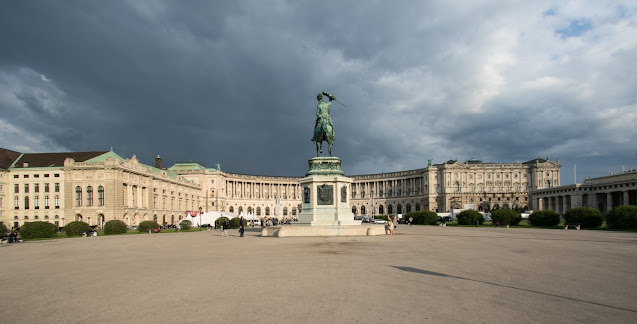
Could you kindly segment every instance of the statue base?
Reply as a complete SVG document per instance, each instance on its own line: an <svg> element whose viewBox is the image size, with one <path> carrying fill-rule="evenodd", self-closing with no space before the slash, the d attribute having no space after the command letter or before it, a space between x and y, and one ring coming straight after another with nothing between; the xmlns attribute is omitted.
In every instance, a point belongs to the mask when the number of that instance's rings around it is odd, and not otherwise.
<svg viewBox="0 0 637 324"><path fill-rule="evenodd" d="M348 236L379 235L384 234L384 226L373 225L361 226L361 221L356 221L349 205L352 179L346 177L341 169L341 160L336 157L316 157L309 160L309 170L299 182L303 190L303 199L301 212L298 217L298 221L290 226L284 226L263 230L262 236L292 237L297 236Z"/></svg>

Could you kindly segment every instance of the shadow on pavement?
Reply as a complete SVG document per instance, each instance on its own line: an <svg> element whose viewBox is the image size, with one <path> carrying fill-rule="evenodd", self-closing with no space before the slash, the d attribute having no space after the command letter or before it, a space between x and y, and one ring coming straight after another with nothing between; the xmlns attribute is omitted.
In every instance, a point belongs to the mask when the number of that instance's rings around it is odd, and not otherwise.
<svg viewBox="0 0 637 324"><path fill-rule="evenodd" d="M569 300L590 304L615 309L636 313L637 311L629 309L598 303L574 298L547 293L528 289L510 286L501 284L478 280L467 278L435 272L410 267L390 266L403 271L417 273L434 276L451 278L464 280L486 284L501 287L523 291Z"/></svg>

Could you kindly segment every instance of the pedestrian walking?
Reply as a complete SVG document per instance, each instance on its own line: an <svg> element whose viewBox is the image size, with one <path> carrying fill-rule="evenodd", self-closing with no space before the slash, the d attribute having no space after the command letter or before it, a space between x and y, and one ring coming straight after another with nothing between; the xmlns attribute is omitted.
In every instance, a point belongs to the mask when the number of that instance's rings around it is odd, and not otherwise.
<svg viewBox="0 0 637 324"><path fill-rule="evenodd" d="M222 237L225 236L227 237L228 236L227 231L227 224L225 220L223 220L220 222L221 234Z"/></svg>
<svg viewBox="0 0 637 324"><path fill-rule="evenodd" d="M240 227L239 229L240 237L244 237L245 226L244 223L245 222L243 216L241 216L240 219Z"/></svg>

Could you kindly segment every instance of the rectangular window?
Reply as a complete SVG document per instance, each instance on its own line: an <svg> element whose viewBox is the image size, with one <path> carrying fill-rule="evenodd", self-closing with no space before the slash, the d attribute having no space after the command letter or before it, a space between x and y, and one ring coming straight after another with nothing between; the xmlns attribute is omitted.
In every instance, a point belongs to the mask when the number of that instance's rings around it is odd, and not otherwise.
<svg viewBox="0 0 637 324"><path fill-rule="evenodd" d="M49 209L49 196L45 196L45 200L44 201L45 205L45 209Z"/></svg>
<svg viewBox="0 0 637 324"><path fill-rule="evenodd" d="M54 174L54 177L59 177L59 174Z"/></svg>
<svg viewBox="0 0 637 324"><path fill-rule="evenodd" d="M34 177L35 178L39 178L39 174L35 174Z"/></svg>
<svg viewBox="0 0 637 324"><path fill-rule="evenodd" d="M19 175L15 175L12 177L16 178L19 178Z"/></svg>
<svg viewBox="0 0 637 324"><path fill-rule="evenodd" d="M19 193L19 184L15 184L14 187L14 193Z"/></svg>
<svg viewBox="0 0 637 324"><path fill-rule="evenodd" d="M19 198L16 196L14 199L14 207L15 209L19 209Z"/></svg>
<svg viewBox="0 0 637 324"><path fill-rule="evenodd" d="M0 208L3 208L4 206L3 198L1 196L0 198Z"/></svg>
<svg viewBox="0 0 637 324"><path fill-rule="evenodd" d="M34 184L34 192L37 193L39 192L39 184L35 183L37 184Z"/></svg>
<svg viewBox="0 0 637 324"><path fill-rule="evenodd" d="M47 193L49 192L49 183L45 183L44 188L44 192Z"/></svg>
<svg viewBox="0 0 637 324"><path fill-rule="evenodd" d="M35 196L34 199L34 205L35 209L39 209L39 196Z"/></svg>
<svg viewBox="0 0 637 324"><path fill-rule="evenodd" d="M54 191L57 193L58 192L60 192L60 188L59 183L55 183L54 187Z"/></svg>
<svg viewBox="0 0 637 324"><path fill-rule="evenodd" d="M29 184L24 184L24 191L25 193L29 193Z"/></svg>
<svg viewBox="0 0 637 324"><path fill-rule="evenodd" d="M30 175L27 174L23 175L23 178L29 178L29 176Z"/></svg>
<svg viewBox="0 0 637 324"><path fill-rule="evenodd" d="M44 174L44 177L47 178L49 177L49 174Z"/></svg>

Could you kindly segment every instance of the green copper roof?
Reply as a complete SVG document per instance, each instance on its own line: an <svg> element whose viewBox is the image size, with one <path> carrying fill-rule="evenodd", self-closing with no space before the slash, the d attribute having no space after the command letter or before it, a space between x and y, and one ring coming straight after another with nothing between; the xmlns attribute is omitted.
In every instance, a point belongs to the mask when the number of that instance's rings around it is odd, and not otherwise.
<svg viewBox="0 0 637 324"><path fill-rule="evenodd" d="M124 158L123 158L111 150L103 154L90 159L83 162L92 162L103 163L108 158L112 158L116 160L117 161L124 161Z"/></svg>
<svg viewBox="0 0 637 324"><path fill-rule="evenodd" d="M174 165L167 170L171 171L175 171L192 170L206 170L205 166L199 163L193 162L179 162Z"/></svg>

